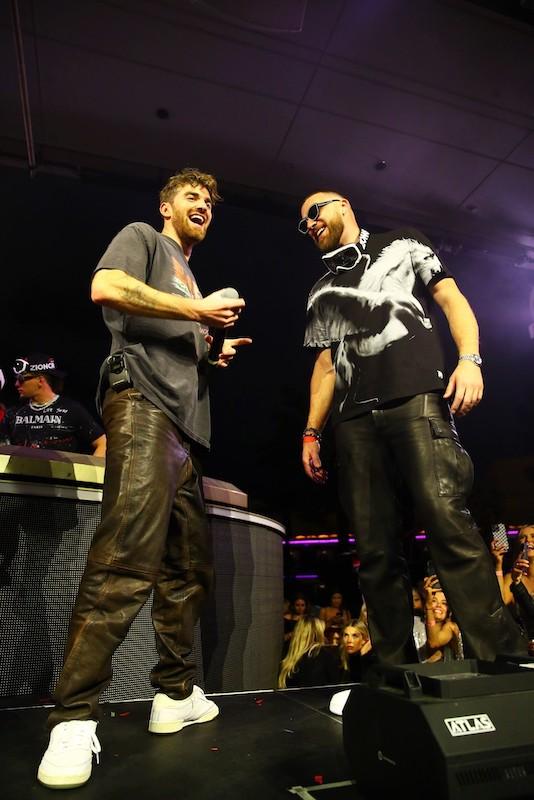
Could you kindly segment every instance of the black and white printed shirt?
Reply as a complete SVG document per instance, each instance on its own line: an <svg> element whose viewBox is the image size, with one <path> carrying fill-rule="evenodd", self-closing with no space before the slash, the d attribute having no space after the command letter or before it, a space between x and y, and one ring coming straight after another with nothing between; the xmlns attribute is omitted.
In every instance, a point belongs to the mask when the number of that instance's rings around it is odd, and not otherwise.
<svg viewBox="0 0 534 800"><path fill-rule="evenodd" d="M452 277L437 256L430 241L418 231L406 228L384 233L370 234L363 229L355 248L355 256L348 265L329 266L329 271L312 287L308 300L304 346L331 349L336 372L336 382L332 416L334 424L355 417L386 403L425 392L442 390L444 386L444 366L441 346L428 312L429 288L444 278ZM325 264L329 263L328 254L324 258Z"/></svg>

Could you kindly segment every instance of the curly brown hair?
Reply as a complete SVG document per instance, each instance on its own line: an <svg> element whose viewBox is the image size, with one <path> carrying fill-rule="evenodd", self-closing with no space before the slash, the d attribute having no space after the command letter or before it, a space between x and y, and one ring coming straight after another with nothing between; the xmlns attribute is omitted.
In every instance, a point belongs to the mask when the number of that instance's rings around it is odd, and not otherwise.
<svg viewBox="0 0 534 800"><path fill-rule="evenodd" d="M218 192L217 180L213 175L201 171L193 167L186 167L181 170L170 177L160 191L160 203L165 202L172 202L177 191L184 185L199 186L206 188L209 194L213 205L222 199Z"/></svg>

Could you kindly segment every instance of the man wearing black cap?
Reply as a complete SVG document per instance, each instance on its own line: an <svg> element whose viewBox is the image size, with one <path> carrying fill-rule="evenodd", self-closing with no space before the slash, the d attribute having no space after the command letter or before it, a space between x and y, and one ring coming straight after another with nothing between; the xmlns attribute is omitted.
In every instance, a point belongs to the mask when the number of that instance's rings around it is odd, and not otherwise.
<svg viewBox="0 0 534 800"><path fill-rule="evenodd" d="M62 395L64 372L57 368L54 357L42 354L35 353L16 359L13 369L15 376L15 386L23 404L8 411L2 424L3 436L10 444L27 447L84 453L89 453L96 456L105 456L106 448L106 437L102 428L91 416L80 403Z"/></svg>

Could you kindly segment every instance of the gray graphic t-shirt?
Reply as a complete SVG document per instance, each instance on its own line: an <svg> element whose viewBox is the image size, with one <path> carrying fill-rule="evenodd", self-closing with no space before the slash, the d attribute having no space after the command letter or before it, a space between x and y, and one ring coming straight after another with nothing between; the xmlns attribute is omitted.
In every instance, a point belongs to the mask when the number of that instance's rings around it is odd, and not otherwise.
<svg viewBox="0 0 534 800"><path fill-rule="evenodd" d="M169 416L187 437L207 447L210 439L210 417L208 387L207 345L205 341L206 328L197 323L130 315L106 306L103 310L104 320L112 336L111 352L124 351L129 373L135 388ZM147 223L135 222L124 227L111 242L95 269L119 269L158 290L187 297L198 298L202 296L180 246L172 239L158 232Z"/></svg>
<svg viewBox="0 0 534 800"><path fill-rule="evenodd" d="M450 275L435 253L429 240L417 230L401 229L386 233L370 234L362 229L359 241L352 249L351 258L324 260L330 269L314 286L309 294L304 345L310 347L331 348L336 372L336 384L332 415L334 424L360 415L382 404L424 392L442 390L444 386L444 365L440 343L427 309L429 287Z"/></svg>

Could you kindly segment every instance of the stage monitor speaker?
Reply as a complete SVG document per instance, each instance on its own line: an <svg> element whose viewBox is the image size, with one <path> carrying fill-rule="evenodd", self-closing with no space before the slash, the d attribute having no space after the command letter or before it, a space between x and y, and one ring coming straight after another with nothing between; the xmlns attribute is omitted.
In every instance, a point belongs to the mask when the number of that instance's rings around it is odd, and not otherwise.
<svg viewBox="0 0 534 800"><path fill-rule="evenodd" d="M352 769L358 792L369 798L403 796L416 800L427 797L437 800L498 800L534 798L534 671L508 659L503 659L493 663L473 660L376 668L366 681L352 689L343 712L343 735L345 752Z"/></svg>

